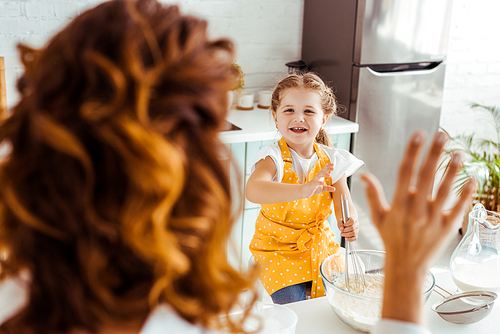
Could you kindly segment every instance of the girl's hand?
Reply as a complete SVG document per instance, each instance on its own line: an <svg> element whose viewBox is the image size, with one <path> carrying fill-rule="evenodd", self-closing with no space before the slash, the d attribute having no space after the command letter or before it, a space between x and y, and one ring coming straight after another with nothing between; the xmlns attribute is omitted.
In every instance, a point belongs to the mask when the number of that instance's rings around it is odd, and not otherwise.
<svg viewBox="0 0 500 334"><path fill-rule="evenodd" d="M359 225L358 221L354 219L351 216L345 224L342 224L342 221L338 222L338 227L341 232L341 236L345 238L348 241L356 241L359 233Z"/></svg>
<svg viewBox="0 0 500 334"><path fill-rule="evenodd" d="M314 179L307 183L302 186L301 195L302 193L303 198L308 198L315 195L319 194L323 192L335 192L335 187L325 184L324 179L326 177L330 177L330 172L333 171L333 164L327 164L314 178Z"/></svg>

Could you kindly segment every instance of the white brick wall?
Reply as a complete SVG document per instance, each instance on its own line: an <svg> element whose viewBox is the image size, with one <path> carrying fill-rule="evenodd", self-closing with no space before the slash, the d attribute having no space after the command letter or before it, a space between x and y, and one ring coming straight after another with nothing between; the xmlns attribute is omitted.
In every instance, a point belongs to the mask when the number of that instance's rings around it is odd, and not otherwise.
<svg viewBox="0 0 500 334"><path fill-rule="evenodd" d="M253 91L272 87L276 81L286 75L286 62L299 59L300 53L303 0L189 0L171 1L159 0L165 3L177 3L184 12L201 16L209 21L209 33L214 37L229 37L235 42L237 53L237 61L244 71L246 88ZM94 5L103 2L102 0L14 0L10 1L0 0L0 56L5 56L8 106L13 106L18 99L14 88L16 79L22 71L15 47L16 43L21 42L37 47L42 46L49 38L66 24L77 14Z"/></svg>
<svg viewBox="0 0 500 334"><path fill-rule="evenodd" d="M16 0L11 1L7 0L0 0L0 56L5 57L7 92L7 101L9 106L13 106L17 100L17 94L15 90L15 83L17 78L22 72L22 68L18 59L16 48L16 44L20 42L28 44L35 47L40 47L55 33L71 20L71 18L87 8L102 1L90 0Z"/></svg>
<svg viewBox="0 0 500 334"><path fill-rule="evenodd" d="M236 45L237 51L237 61L245 73L245 79L246 89L255 90L271 87L286 74L286 62L299 59L300 55L303 0L235 0L231 1L223 0L204 1L200 0L190 0L188 1L180 2L181 8L187 12L199 15L207 19L210 23L210 31L214 37L225 36L232 38Z"/></svg>
<svg viewBox="0 0 500 334"><path fill-rule="evenodd" d="M500 12L500 2L495 0L454 0L450 35L447 72L446 72L442 112L441 117L441 126L453 135L461 133L470 133L475 132L480 135L485 133L487 137L492 137L493 132L483 120L477 118L470 110L469 105L472 101L488 105L500 105L500 22L497 17Z"/></svg>
<svg viewBox="0 0 500 334"><path fill-rule="evenodd" d="M237 48L237 61L242 67L246 75L246 87L251 90L271 88L277 80L286 75L286 62L300 59L303 0L176 0L183 11L201 16L209 21L209 32L213 37L226 36L232 38ZM478 130L483 132L483 124L474 119L469 111L468 102L478 102L491 105L500 105L500 22L496 17L500 10L500 2L496 0L454 0L447 69L441 122L441 126L453 134ZM42 46L52 35L78 13L102 1L97 0L0 0L0 56L4 56L6 61L7 97L9 106L13 105L17 99L14 87L16 79L21 71L15 48L16 43L21 42L28 43L36 47Z"/></svg>

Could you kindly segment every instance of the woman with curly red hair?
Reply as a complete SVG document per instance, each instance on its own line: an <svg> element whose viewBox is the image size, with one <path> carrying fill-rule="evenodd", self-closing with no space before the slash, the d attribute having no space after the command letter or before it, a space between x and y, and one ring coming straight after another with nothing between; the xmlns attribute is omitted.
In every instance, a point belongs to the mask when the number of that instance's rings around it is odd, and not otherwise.
<svg viewBox="0 0 500 334"><path fill-rule="evenodd" d="M19 46L25 72L18 84L21 99L0 129L0 142L10 144L10 151L0 164L0 248L4 255L0 263L3 278L29 273L29 300L23 309L0 327L0 333L65 333L75 329L91 332L109 332L126 328L138 331L147 317L158 304L167 304L184 319L205 328L225 327L234 332L242 330L240 323L219 323L230 320L217 317L235 306L240 291L251 287L255 273L242 275L228 264L226 243L233 223L229 174L225 158L227 150L218 137L227 110L226 93L233 84L233 44L226 39L210 40L206 34L207 23L201 19L180 14L177 7L160 5L156 0L118 1L104 3L80 15L39 50Z"/></svg>

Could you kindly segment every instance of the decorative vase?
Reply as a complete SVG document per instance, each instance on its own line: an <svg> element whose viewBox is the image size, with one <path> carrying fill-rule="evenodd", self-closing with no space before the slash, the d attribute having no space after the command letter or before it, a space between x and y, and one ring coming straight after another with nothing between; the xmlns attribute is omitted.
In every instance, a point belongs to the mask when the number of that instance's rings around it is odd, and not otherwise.
<svg viewBox="0 0 500 334"><path fill-rule="evenodd" d="M227 92L227 99L228 99L227 103L228 107L228 111L230 110L233 104L235 92L234 90L231 90Z"/></svg>

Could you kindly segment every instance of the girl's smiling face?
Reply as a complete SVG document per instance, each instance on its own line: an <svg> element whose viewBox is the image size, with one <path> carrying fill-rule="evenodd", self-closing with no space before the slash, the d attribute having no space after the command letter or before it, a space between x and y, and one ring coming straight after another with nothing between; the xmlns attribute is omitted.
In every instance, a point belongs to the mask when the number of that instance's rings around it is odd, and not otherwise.
<svg viewBox="0 0 500 334"><path fill-rule="evenodd" d="M289 145L300 155L310 155L314 152L313 147L314 140L319 131L329 117L323 113L321 106L320 95L314 91L297 88L291 88L285 92L277 109L273 114L274 119L281 134Z"/></svg>

